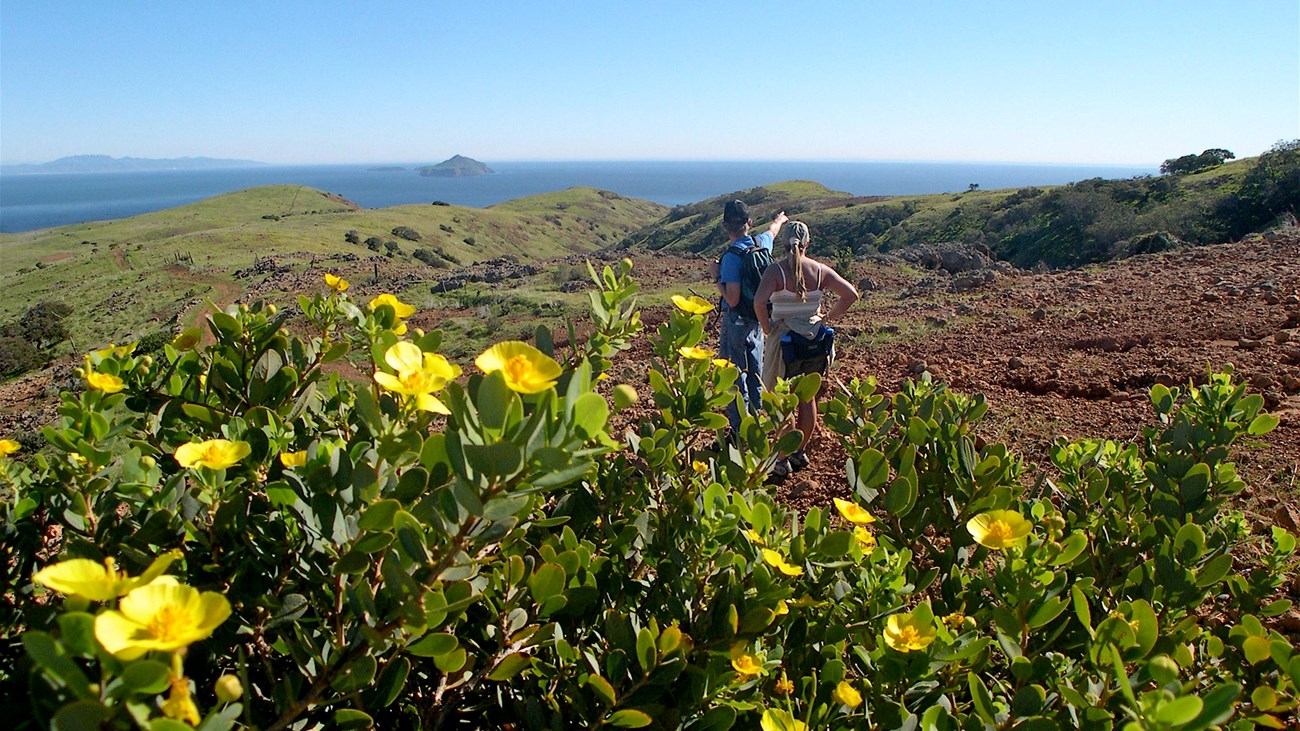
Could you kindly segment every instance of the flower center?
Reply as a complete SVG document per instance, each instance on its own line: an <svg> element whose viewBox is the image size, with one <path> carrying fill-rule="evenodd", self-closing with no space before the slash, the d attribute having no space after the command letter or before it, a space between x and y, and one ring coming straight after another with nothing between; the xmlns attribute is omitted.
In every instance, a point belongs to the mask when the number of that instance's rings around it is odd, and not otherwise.
<svg viewBox="0 0 1300 731"><path fill-rule="evenodd" d="M423 374L418 371L410 370L412 371L402 371L399 375L399 380L405 388L413 391L418 389L423 384Z"/></svg>
<svg viewBox="0 0 1300 731"><path fill-rule="evenodd" d="M921 639L920 634L915 627L908 625L904 625L898 629L900 644L907 646L911 646L918 645Z"/></svg>
<svg viewBox="0 0 1300 731"><path fill-rule="evenodd" d="M520 382L526 379L532 369L531 364L526 356L522 355L517 355L507 360L503 369L507 378L515 382Z"/></svg>
<svg viewBox="0 0 1300 731"><path fill-rule="evenodd" d="M1013 539L1013 530L1009 524L1001 520L994 520L988 530L988 536L989 538L1002 543L1010 543Z"/></svg>
<svg viewBox="0 0 1300 731"><path fill-rule="evenodd" d="M188 625L186 612L181 608L174 605L165 605L154 614L146 626L147 630L155 639L166 642L176 640L183 632L184 628Z"/></svg>

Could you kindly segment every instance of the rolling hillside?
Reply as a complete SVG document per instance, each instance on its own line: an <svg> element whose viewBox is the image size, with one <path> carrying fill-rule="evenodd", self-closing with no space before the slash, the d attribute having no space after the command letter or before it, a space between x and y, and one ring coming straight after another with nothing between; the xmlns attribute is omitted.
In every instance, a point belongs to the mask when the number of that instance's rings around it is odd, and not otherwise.
<svg viewBox="0 0 1300 731"><path fill-rule="evenodd" d="M391 280L409 283L435 276L440 269L506 256L522 261L534 261L599 249L664 215L665 207L604 191L576 188L517 200L484 209L444 205L411 205L365 210L338 196L299 186L267 186L236 192L180 207L121 220L83 224L0 236L0 258L6 265L0 283L7 296L0 303L0 322L13 319L39 300L59 300L74 306L69 322L75 348L134 338L190 320L206 300L221 305L237 300L273 271L310 268L318 260L375 260L370 268Z"/></svg>

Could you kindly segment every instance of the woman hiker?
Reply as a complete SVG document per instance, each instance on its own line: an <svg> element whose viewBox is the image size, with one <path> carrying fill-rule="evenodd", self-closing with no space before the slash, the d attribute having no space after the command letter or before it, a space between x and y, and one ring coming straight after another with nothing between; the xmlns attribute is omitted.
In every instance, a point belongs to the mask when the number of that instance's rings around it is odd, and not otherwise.
<svg viewBox="0 0 1300 731"><path fill-rule="evenodd" d="M782 339L788 332L809 339L816 338L824 326L842 316L859 298L856 288L828 265L806 256L810 238L808 226L801 221L789 221L784 230L784 259L776 260L765 270L754 298L754 312L765 335L765 343L761 373L764 386L771 390L779 377L789 378L815 372L824 378L834 358L833 337L827 334L829 352L788 364L783 357ZM799 403L796 416L796 426L803 436L800 448L789 456L786 471L803 469L809 464L805 451L811 440L818 418L817 405L815 397L813 401ZM828 292L837 297L829 312L823 312L823 295ZM778 462L773 475L780 478L783 465ZM826 390L824 381L818 397Z"/></svg>

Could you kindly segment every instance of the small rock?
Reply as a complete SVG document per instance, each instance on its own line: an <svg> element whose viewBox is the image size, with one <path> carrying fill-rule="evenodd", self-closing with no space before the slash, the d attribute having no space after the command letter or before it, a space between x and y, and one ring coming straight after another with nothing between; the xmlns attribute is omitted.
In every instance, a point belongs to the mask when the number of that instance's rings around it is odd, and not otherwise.
<svg viewBox="0 0 1300 731"><path fill-rule="evenodd" d="M1032 313L1031 318L1035 321L1041 321L1047 318L1047 313L1045 309L1040 307Z"/></svg>
<svg viewBox="0 0 1300 731"><path fill-rule="evenodd" d="M1018 356L1013 356L1008 362L1008 368L1013 369L1017 369L1021 368L1025 366L1025 362Z"/></svg>
<svg viewBox="0 0 1300 731"><path fill-rule="evenodd" d="M965 315L973 313L975 310L975 308L965 303L962 303L957 305L955 312L959 315Z"/></svg>
<svg viewBox="0 0 1300 731"><path fill-rule="evenodd" d="M1270 376L1265 374L1258 374L1252 378L1250 382L1252 387L1257 390L1265 390L1273 386L1276 382L1276 380Z"/></svg>
<svg viewBox="0 0 1300 731"><path fill-rule="evenodd" d="M1126 391L1118 391L1110 394L1110 399L1112 402L1121 403L1126 402L1132 399L1132 394Z"/></svg>
<svg viewBox="0 0 1300 731"><path fill-rule="evenodd" d="M1268 290L1263 297L1264 301L1268 304L1272 305L1276 305L1280 304L1282 300L1274 293Z"/></svg>
<svg viewBox="0 0 1300 731"><path fill-rule="evenodd" d="M1243 337L1238 340L1237 348L1244 350L1254 350L1260 347L1261 345L1260 341L1254 340Z"/></svg>
<svg viewBox="0 0 1300 731"><path fill-rule="evenodd" d="M1300 393L1300 378L1293 376L1288 376L1283 379L1283 386L1288 393Z"/></svg>
<svg viewBox="0 0 1300 731"><path fill-rule="evenodd" d="M1273 339L1276 344L1283 344L1292 341L1292 335L1289 331L1281 330L1274 334Z"/></svg>
<svg viewBox="0 0 1300 731"><path fill-rule="evenodd" d="M1222 298L1216 293L1207 291L1202 294L1201 301L1213 303L1221 302Z"/></svg>

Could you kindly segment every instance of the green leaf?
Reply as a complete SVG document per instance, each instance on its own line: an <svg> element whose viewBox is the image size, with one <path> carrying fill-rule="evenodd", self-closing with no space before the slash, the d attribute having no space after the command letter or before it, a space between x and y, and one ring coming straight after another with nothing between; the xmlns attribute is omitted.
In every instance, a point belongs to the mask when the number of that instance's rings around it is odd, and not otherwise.
<svg viewBox="0 0 1300 731"><path fill-rule="evenodd" d="M885 505L889 514L894 517L902 517L908 514L915 505L917 494L916 484L913 478L901 476L896 478L888 490L885 497Z"/></svg>
<svg viewBox="0 0 1300 731"><path fill-rule="evenodd" d="M592 391L581 395L574 403L574 424L579 428L589 437L593 437L603 431L608 419L609 411L608 405L602 396Z"/></svg>
<svg viewBox="0 0 1300 731"><path fill-rule="evenodd" d="M507 441L499 441L490 445L475 445L467 444L462 447L467 463L478 473L495 478L509 478L517 474L523 464L522 453L517 445Z"/></svg>
<svg viewBox="0 0 1300 731"><path fill-rule="evenodd" d="M1051 597L1044 600L1042 604L1028 617L1028 623L1030 627L1035 629L1043 627L1055 620L1064 610L1069 603L1061 597ZM1038 711L1034 711L1023 715L1031 715Z"/></svg>
<svg viewBox="0 0 1300 731"><path fill-rule="evenodd" d="M358 521L358 529L369 531L387 531L392 529L394 516L403 507L399 501L391 499L386 499L375 503L366 509Z"/></svg>
<svg viewBox="0 0 1300 731"><path fill-rule="evenodd" d="M974 707L981 720L987 725L996 726L991 696L983 680L974 672L968 672L967 680Z"/></svg>
<svg viewBox="0 0 1300 731"><path fill-rule="evenodd" d="M192 731L192 727L183 722L167 718L157 718L150 721L148 728L152 731ZM83 728L100 728L97 724L96 726L88 726Z"/></svg>
<svg viewBox="0 0 1300 731"><path fill-rule="evenodd" d="M507 386L503 375L500 371L487 374L480 383L474 399L474 404L478 411L482 425L488 429L499 430L505 426L512 402L518 398Z"/></svg>
<svg viewBox="0 0 1300 731"><path fill-rule="evenodd" d="M610 725L622 728L642 728L650 725L653 722L651 716L639 710L633 709L624 709L612 714L606 722Z"/></svg>
<svg viewBox="0 0 1300 731"><path fill-rule="evenodd" d="M331 687L341 693L351 693L362 689L370 685L374 678L377 667L375 657L368 655L363 655L350 663L337 674L331 682Z"/></svg>
<svg viewBox="0 0 1300 731"><path fill-rule="evenodd" d="M1223 554L1207 562L1197 573L1195 581L1198 588L1208 588L1215 585L1224 578L1232 567L1233 559L1232 554Z"/></svg>
<svg viewBox="0 0 1300 731"><path fill-rule="evenodd" d="M1276 428L1280 422L1279 417L1269 414L1260 414L1252 420L1245 432L1250 436L1261 436L1268 433Z"/></svg>
<svg viewBox="0 0 1300 731"><path fill-rule="evenodd" d="M1253 665L1257 664L1270 657L1270 643L1267 637L1255 635L1244 638L1242 645L1242 650L1247 662Z"/></svg>
<svg viewBox="0 0 1300 731"><path fill-rule="evenodd" d="M589 687L601 698L605 705L610 706L616 705L617 699L615 691L611 684L605 678L598 674L593 673L589 675L585 683Z"/></svg>
<svg viewBox="0 0 1300 731"><path fill-rule="evenodd" d="M52 727L55 731L82 731L86 729L99 729L112 715L112 711L96 700L79 700L62 706L53 718ZM182 728L188 731L189 727L182 724Z"/></svg>
<svg viewBox="0 0 1300 731"><path fill-rule="evenodd" d="M462 648L458 648L452 652L445 654L436 656L434 659L436 667L444 673L452 673L457 672L465 666L467 659L467 651Z"/></svg>
<svg viewBox="0 0 1300 731"><path fill-rule="evenodd" d="M342 729L360 729L369 728L374 725L374 719L362 710L344 708L335 711L333 715L333 728Z"/></svg>
<svg viewBox="0 0 1300 731"><path fill-rule="evenodd" d="M404 657L399 656L388 662L380 675L375 688L375 699L372 704L376 707L381 708L389 706L397 699L404 687L411 667L410 661Z"/></svg>
<svg viewBox="0 0 1300 731"><path fill-rule="evenodd" d="M504 681L512 678L531 664L531 658L526 654L519 652L512 652L503 658L486 677L487 680L496 681Z"/></svg>
<svg viewBox="0 0 1300 731"><path fill-rule="evenodd" d="M636 643L636 652L638 661L646 674L650 673L656 665L658 658L655 639L648 628L642 627L637 634Z"/></svg>
<svg viewBox="0 0 1300 731"><path fill-rule="evenodd" d="M121 677L125 685L135 692L146 695L160 694L170 686L170 668L165 664L157 661L141 659L126 665L121 673Z"/></svg>
<svg viewBox="0 0 1300 731"><path fill-rule="evenodd" d="M1074 530L1061 544L1061 552L1050 561L1051 565L1056 566L1060 566L1067 565L1074 561L1083 551L1088 546L1087 536L1082 530Z"/></svg>
<svg viewBox="0 0 1300 731"><path fill-rule="evenodd" d="M1160 706L1154 714L1156 721L1176 727L1190 722L1200 714L1203 708L1203 702L1198 696L1190 695L1176 698Z"/></svg>
<svg viewBox="0 0 1300 731"><path fill-rule="evenodd" d="M94 617L87 612L66 612L58 616L58 622L60 629L60 641L67 652L73 655L85 657L93 656L97 652L98 646L94 636Z"/></svg>
<svg viewBox="0 0 1300 731"><path fill-rule="evenodd" d="M62 681L80 698L92 698L89 681L81 670L68 656L61 645L48 634L40 631L29 631L22 634L21 641L26 652L43 670Z"/></svg>
<svg viewBox="0 0 1300 731"><path fill-rule="evenodd" d="M439 657L455 651L459 645L459 641L454 635L443 633L431 633L424 636L406 648L410 654L421 657Z"/></svg>
<svg viewBox="0 0 1300 731"><path fill-rule="evenodd" d="M528 585L535 602L540 605L552 597L562 593L567 579L566 572L562 566L552 563L546 563L541 566L529 577Z"/></svg>

